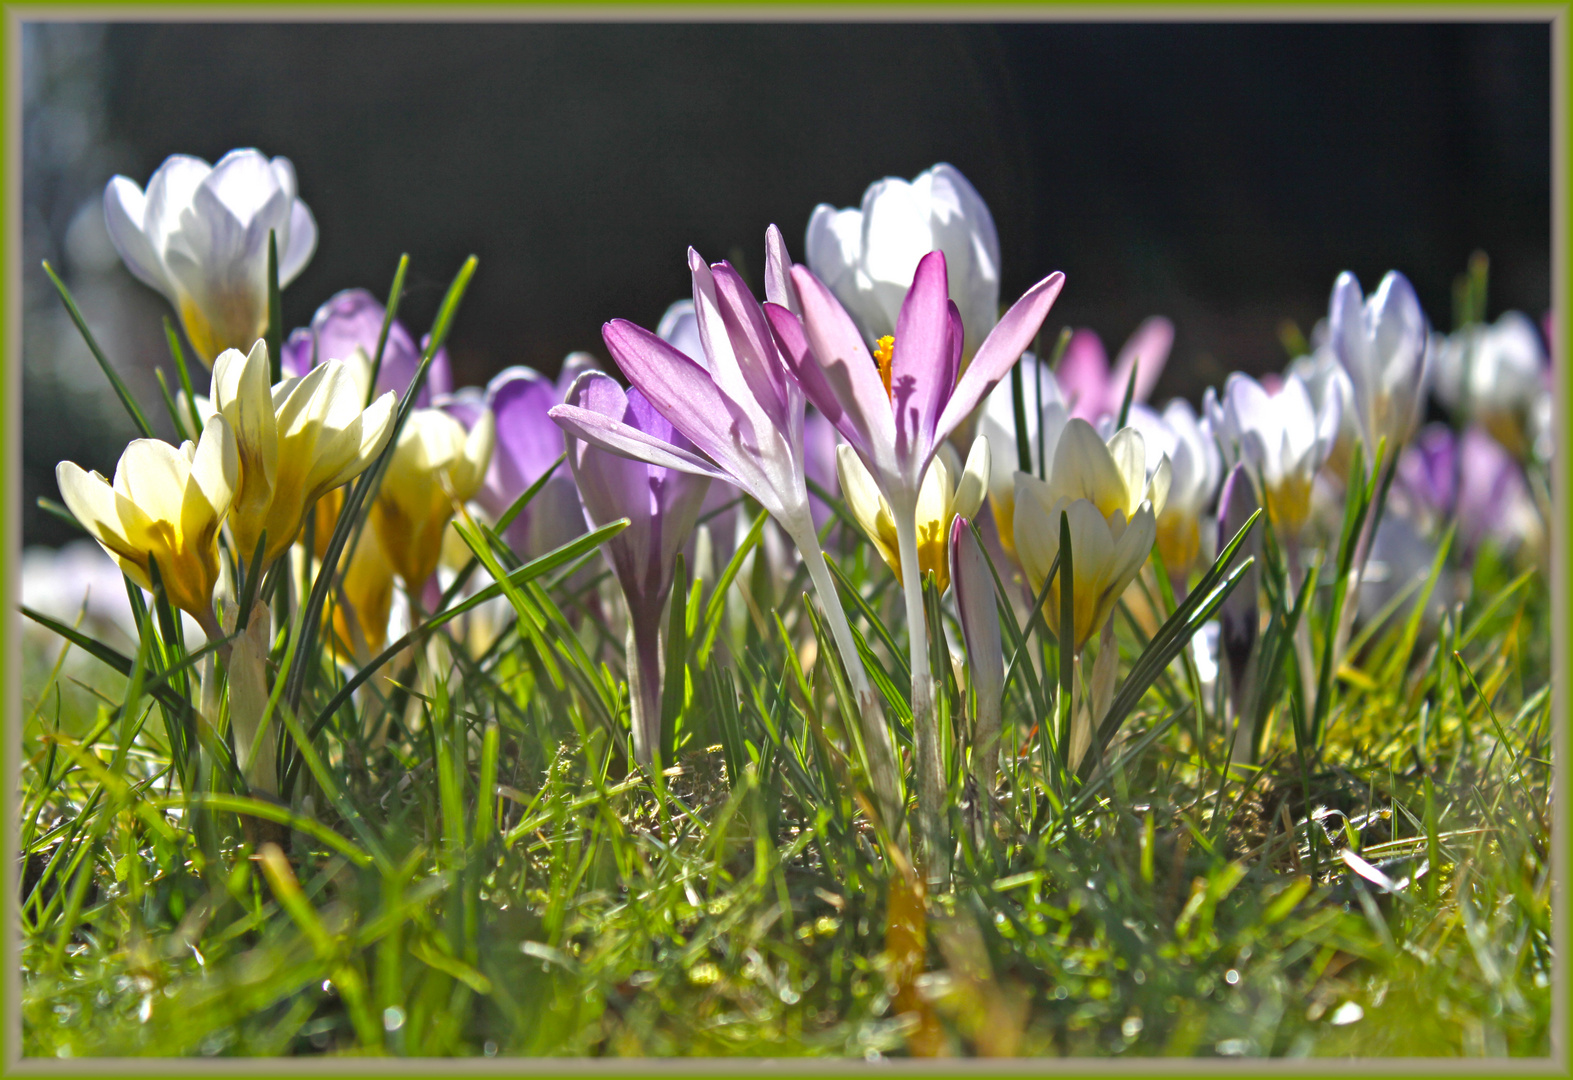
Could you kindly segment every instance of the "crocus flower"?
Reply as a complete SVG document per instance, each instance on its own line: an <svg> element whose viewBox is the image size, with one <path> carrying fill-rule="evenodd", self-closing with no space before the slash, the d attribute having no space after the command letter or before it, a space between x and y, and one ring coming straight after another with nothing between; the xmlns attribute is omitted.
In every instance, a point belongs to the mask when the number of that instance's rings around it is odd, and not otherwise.
<svg viewBox="0 0 1573 1080"><path fill-rule="evenodd" d="M1538 538L1539 517L1519 464L1507 450L1480 427L1470 426L1458 437L1446 424L1428 424L1400 456L1394 492L1412 517L1436 527L1449 520L1457 521L1460 550L1468 559L1488 537L1509 547Z"/></svg>
<svg viewBox="0 0 1573 1080"><path fill-rule="evenodd" d="M1286 544L1294 545L1311 512L1312 485L1318 468L1326 461L1336 440L1342 417L1342 401L1337 394L1329 393L1318 408L1304 382L1295 374L1287 375L1278 394L1270 395L1253 379L1237 371L1227 379L1221 402L1210 386L1204 394L1204 416L1228 463L1247 461L1273 524Z"/></svg>
<svg viewBox="0 0 1573 1080"><path fill-rule="evenodd" d="M882 338L871 357L851 317L825 286L803 266L793 267L790 274L802 308L801 320L786 308L770 303L766 308L783 355L806 396L827 416L861 459L889 507L896 529L908 619L913 718L918 760L919 805L923 810L933 872L943 879L949 855L937 813L944 796L918 557L917 504L923 478L939 447L1015 364L1028 346L1064 283L1063 274L1054 273L1031 288L993 328L959 379L964 338L959 311L947 294L946 255L936 250L920 260L896 322L894 337Z"/></svg>
<svg viewBox="0 0 1573 1080"><path fill-rule="evenodd" d="M487 410L468 433L457 419L438 409L415 409L407 416L369 516L389 560L410 594L416 597L436 569L441 550L443 532L456 507L473 498L480 487L492 455L495 438L495 420Z"/></svg>
<svg viewBox="0 0 1573 1080"><path fill-rule="evenodd" d="M386 646L394 593L395 570L378 538L376 528L363 530L344 564L339 588L331 600L334 650L342 657L363 666Z"/></svg>
<svg viewBox="0 0 1573 1080"><path fill-rule="evenodd" d="M294 329L282 346L281 369L284 375L303 376L315 365L332 358L343 361L358 375L364 395L387 309L368 290L356 288L340 291L317 309L309 326ZM407 329L396 318L390 326L375 387L378 395L391 391L402 397L419 366L427 338L419 349ZM434 356L425 381L415 401L418 407L428 407L433 396L451 391L451 371L445 348L440 348Z"/></svg>
<svg viewBox="0 0 1573 1080"><path fill-rule="evenodd" d="M615 419L572 405L555 406L549 414L568 434L624 456L734 484L765 508L799 548L845 666L858 707L873 786L882 813L898 832L902 812L890 734L883 725L879 698L868 680L815 531L805 482L804 395L785 365L759 305L730 264L708 265L692 250L689 260L701 346L699 355L685 354L657 336L624 320L613 320L603 330L603 337L618 365L659 414L692 444L697 453ZM792 319L800 309L785 245L777 228L767 229L766 296Z"/></svg>
<svg viewBox="0 0 1573 1080"><path fill-rule="evenodd" d="M1072 415L1094 422L1105 416L1118 416L1133 369L1137 372L1132 402L1145 402L1165 367L1173 341L1174 329L1172 323L1162 316L1153 316L1144 321L1132 334L1123 347L1111 372L1101 339L1091 330L1078 330L1073 334L1059 365L1057 376L1060 391Z"/></svg>
<svg viewBox="0 0 1573 1080"><path fill-rule="evenodd" d="M1320 415L1329 406L1330 398L1336 398L1341 419L1325 462L1325 469L1344 481L1352 464L1355 442L1362 439L1352 382L1333 349L1324 341L1309 354L1295 358L1287 367L1286 373L1298 375L1305 385ZM1269 393L1276 393L1282 388L1281 379L1276 387L1267 385L1268 376L1264 376L1262 384ZM1325 338L1326 321L1322 320L1317 326Z"/></svg>
<svg viewBox="0 0 1573 1080"><path fill-rule="evenodd" d="M1161 415L1143 405L1132 405L1129 424L1142 433L1145 442L1147 471L1150 476L1167 457L1172 469L1169 493L1156 522L1156 544L1168 573L1180 581L1206 556L1201 522L1222 480L1222 461L1213 437L1202 430L1192 406L1183 399L1173 399Z"/></svg>
<svg viewBox="0 0 1573 1080"><path fill-rule="evenodd" d="M991 448L988 496L1001 548L1010 559L1016 560L1013 536L1015 493L1015 474L1019 466L1019 449L1017 440L1012 385L1002 380L985 398L979 431L990 440ZM1034 468L1040 459L1046 464L1052 460L1058 441L1070 414L1059 391L1058 383L1047 363L1029 352L1021 359L1029 460ZM1041 392L1041 411L1037 406Z"/></svg>
<svg viewBox="0 0 1573 1080"><path fill-rule="evenodd" d="M562 430L547 416L550 409L564 401L569 388L581 373L596 368L594 358L585 353L572 353L555 381L525 366L509 367L492 379L484 390L467 387L456 393L435 398L433 403L458 419L470 430L487 410L495 417L496 443L491 463L474 501L495 521L562 456L565 446ZM569 470L558 470L520 512L506 530L505 539L518 554L530 559L568 542L584 532L579 497Z"/></svg>
<svg viewBox="0 0 1573 1080"><path fill-rule="evenodd" d="M989 210L972 185L952 165L939 163L910 182L892 177L877 182L867 188L860 207L838 210L825 203L816 207L810 219L806 239L807 264L858 323L870 345L895 332L901 308L918 262L931 251L944 252L949 278L948 295L956 301L964 329L963 366L977 350L997 321L1000 266L997 232Z"/></svg>
<svg viewBox="0 0 1573 1080"><path fill-rule="evenodd" d="M1491 325L1472 324L1443 339L1436 351L1435 387L1438 398L1456 415L1476 421L1500 443L1522 460L1530 453L1535 439L1537 404L1551 399L1550 362L1534 322L1521 312L1508 311Z"/></svg>
<svg viewBox="0 0 1573 1080"><path fill-rule="evenodd" d="M1349 376L1360 432L1366 446L1367 467L1377 451L1379 440L1386 439L1388 461L1392 461L1414 430L1430 371L1426 361L1429 326L1411 285L1401 272L1389 271L1372 297L1364 298L1357 278L1347 271L1339 275L1333 288L1328 317L1328 344Z"/></svg>
<svg viewBox="0 0 1573 1080"><path fill-rule="evenodd" d="M96 471L91 473L68 461L59 463L56 474L63 500L76 518L138 587L152 589L150 563L156 563L170 603L192 615L211 638L220 636L211 603L219 573L218 533L230 507L239 479L240 466L234 433L221 416L208 421L197 443L188 441L178 448L156 439L133 439L120 458L112 484Z"/></svg>
<svg viewBox="0 0 1573 1080"><path fill-rule="evenodd" d="M265 342L258 340L247 355L233 349L224 351L214 362L212 407L222 414L236 435L241 468L229 524L239 557L250 559L264 529L268 535L262 565L269 566L293 544L305 514L322 495L361 474L382 450L392 430L395 396L388 392L366 408L363 390L340 361L327 361L303 376L288 378L269 388L269 359Z"/></svg>
<svg viewBox="0 0 1573 1080"><path fill-rule="evenodd" d="M937 587L942 594L952 580L947 549L951 523L958 516L970 518L980 509L985 496L990 466L990 443L982 435L974 441L964 469L957 454L949 444L943 445L931 462L920 490L916 510L919 571L925 576L934 573ZM843 444L838 448L837 463L848 509L899 580L903 581L896 528L890 506L850 446Z"/></svg>
<svg viewBox="0 0 1573 1080"><path fill-rule="evenodd" d="M276 234L280 286L288 285L305 267L316 248L317 228L310 212L298 197L294 168L287 158L268 159L254 148L229 151L214 167L197 157L171 155L152 176L145 192L127 177L116 175L107 185L104 198L105 223L111 240L130 271L141 281L164 294L174 306L195 352L209 366L225 348L246 349L268 329L267 251L270 230Z"/></svg>
<svg viewBox="0 0 1573 1080"><path fill-rule="evenodd" d="M1041 591L1060 548L1062 513L1069 515L1074 589L1073 628L1060 627L1059 580L1050 588L1044 611L1050 629L1077 652L1107 620L1119 598L1150 554L1156 537L1156 516L1162 511L1170 484L1170 467L1165 458L1148 481L1144 440L1134 427L1123 428L1106 443L1087 421L1072 417L1062 434L1046 481L1018 471L1014 527L1016 550L1035 594Z"/></svg>
<svg viewBox="0 0 1573 1080"><path fill-rule="evenodd" d="M986 804L993 787L1001 725L1001 707L1004 688L1004 672L1000 625L993 578L984 553L965 516L955 518L949 536L950 560L954 576L955 596L968 658L968 680L975 702L975 726L971 765L981 798Z"/></svg>
<svg viewBox="0 0 1573 1080"><path fill-rule="evenodd" d="M623 590L629 613L628 672L633 719L632 725L635 759L649 766L660 738L662 679L661 632L664 608L672 587L676 556L691 536L710 479L632 460L569 437L570 464L583 501L585 521L594 529L626 517L630 524L602 548ZM594 371L583 374L568 392L566 405L608 417L677 449L692 449L685 438L654 410L636 386L625 393L613 378Z"/></svg>

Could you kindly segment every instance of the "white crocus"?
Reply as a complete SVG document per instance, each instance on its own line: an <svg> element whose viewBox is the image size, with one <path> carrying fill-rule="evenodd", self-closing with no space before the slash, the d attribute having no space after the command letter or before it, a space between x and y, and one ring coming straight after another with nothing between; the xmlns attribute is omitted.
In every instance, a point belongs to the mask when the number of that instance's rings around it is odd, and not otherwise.
<svg viewBox="0 0 1573 1080"><path fill-rule="evenodd" d="M816 207L810 219L806 239L807 265L857 321L870 347L881 337L895 334L896 321L920 259L935 250L945 253L950 297L956 302L964 325L963 365L967 362L998 321L1000 258L997 231L987 206L968 180L953 166L941 162L911 181L888 177L869 186L859 208L836 209L825 203Z"/></svg>
<svg viewBox="0 0 1573 1080"><path fill-rule="evenodd" d="M1296 374L1287 375L1279 392L1270 396L1255 379L1238 372L1228 378L1221 401L1210 386L1204 394L1204 417L1228 464L1245 461L1267 508L1269 518L1286 544L1295 544L1310 515L1313 480L1334 446L1342 419L1342 400L1338 394L1327 394L1318 409L1304 381Z"/></svg>
<svg viewBox="0 0 1573 1080"><path fill-rule="evenodd" d="M1019 468L1019 449L1017 440L1012 384L1003 379L985 399L979 430L991 443L991 466L989 474L988 494L1001 546L1007 556L1015 560L1014 529L1016 474ZM1046 467L1053 460L1059 439L1071 415L1047 362L1027 353L1021 359L1029 462L1035 469L1040 456ZM1041 392L1041 410L1037 407Z"/></svg>
<svg viewBox="0 0 1573 1080"><path fill-rule="evenodd" d="M268 566L289 548L299 531L304 516L322 495L359 475L383 449L392 429L396 396L390 391L365 408L365 382L340 361L329 359L306 373L269 386L269 359L265 343L258 340L247 355L232 349L220 354L214 364L212 407L223 415L236 434L242 470L229 525L239 557L251 559L264 529L268 535L261 565Z"/></svg>
<svg viewBox="0 0 1573 1080"><path fill-rule="evenodd" d="M1078 651L1107 620L1116 602L1149 556L1156 536L1156 517L1164 508L1170 485L1172 467L1164 458L1148 480L1144 439L1134 427L1123 428L1106 443L1084 419L1072 418L1061 434L1047 481L1018 471L1014 517L1014 546L1034 592L1041 591L1060 548L1060 513L1069 515L1074 589L1074 626L1067 636L1060 626L1059 582L1050 589L1044 613L1051 630Z"/></svg>
<svg viewBox="0 0 1573 1080"><path fill-rule="evenodd" d="M456 508L477 494L487 471L495 443L495 419L491 410L483 410L468 432L460 421L440 409L416 409L409 414L391 457L378 495L371 508L370 519L389 561L412 596L417 596L438 565L444 531Z"/></svg>
<svg viewBox="0 0 1573 1080"><path fill-rule="evenodd" d="M1493 324L1472 324L1438 341L1435 356L1435 387L1438 398L1454 413L1477 421L1501 444L1522 459L1532 450L1539 427L1537 410L1550 404L1548 357L1534 322L1519 311L1508 311Z"/></svg>
<svg viewBox="0 0 1573 1080"><path fill-rule="evenodd" d="M1147 473L1151 477L1165 457L1171 462L1172 478L1166 502L1156 521L1156 545L1169 574L1182 579L1205 557L1211 557L1204 540L1203 517L1216 494L1223 477L1223 464L1214 438L1202 429L1192 405L1182 399L1173 399L1160 414L1143 405L1133 404L1129 416L1130 425L1142 433L1145 442Z"/></svg>
<svg viewBox="0 0 1573 1080"><path fill-rule="evenodd" d="M212 605L213 590L220 573L218 533L231 505L240 472L234 433L220 416L208 421L198 443L188 441L178 448L156 439L133 439L118 462L113 482L69 462L60 462L55 473L64 502L84 528L114 558L124 573L142 589L152 589L150 562L156 563L170 602L196 619L210 638L220 636Z"/></svg>
<svg viewBox="0 0 1573 1080"><path fill-rule="evenodd" d="M952 446L943 443L927 470L917 500L916 518L919 569L925 577L932 571L941 594L950 584L949 540L952 523L958 516L972 518L981 507L986 494L991 455L989 440L980 436L974 441L964 468ZM879 491L878 486L851 446L842 443L837 449L838 474L848 509L897 577L902 580L896 525L890 506Z"/></svg>
<svg viewBox="0 0 1573 1080"><path fill-rule="evenodd" d="M103 203L108 234L131 273L165 295L176 309L194 350L208 366L226 348L248 349L267 329L267 256L269 231L276 234L280 286L288 284L303 270L314 252L318 231L310 211L298 197L294 168L286 157L270 159L255 149L234 149L213 166L198 157L171 155L153 175L145 192L126 176L115 176L106 187Z"/></svg>
<svg viewBox="0 0 1573 1080"><path fill-rule="evenodd" d="M1345 479L1351 465L1355 442L1362 438L1358 413L1355 407L1353 386L1347 373L1332 348L1324 340L1311 354L1298 357L1290 363L1286 372L1299 376L1304 383L1320 416L1329 406L1329 398L1336 398L1341 419L1325 464L1330 471Z"/></svg>
<svg viewBox="0 0 1573 1080"><path fill-rule="evenodd" d="M1365 443L1368 468L1380 442L1385 438L1387 459L1391 462L1416 428L1429 374L1427 361L1429 326L1412 287L1403 274L1390 270L1371 297L1364 299L1358 279L1346 270L1335 282L1329 307L1327 344L1349 376L1361 436Z"/></svg>

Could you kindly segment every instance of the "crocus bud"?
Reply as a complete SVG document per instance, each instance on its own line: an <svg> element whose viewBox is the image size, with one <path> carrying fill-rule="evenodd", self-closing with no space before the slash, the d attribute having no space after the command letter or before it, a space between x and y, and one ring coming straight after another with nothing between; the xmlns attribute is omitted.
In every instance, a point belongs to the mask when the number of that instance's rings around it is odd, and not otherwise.
<svg viewBox="0 0 1573 1080"><path fill-rule="evenodd" d="M211 637L219 636L211 601L220 570L218 542L219 529L230 509L241 471L233 431L220 415L209 419L198 442L175 447L156 439L133 439L119 460L112 485L101 474L84 470L70 461L58 464L56 473L63 500L77 519L139 587L151 590L150 563L156 563L170 603L191 614Z"/></svg>
<svg viewBox="0 0 1573 1080"><path fill-rule="evenodd" d="M266 331L268 320L268 236L275 233L280 286L287 285L303 270L314 252L318 232L310 211L298 197L294 169L287 158L268 159L256 149L236 149L212 166L202 159L181 155L170 156L153 175L145 192L126 176L115 176L105 188L105 222L112 242L133 275L162 293L171 301L198 356L209 366L225 348L247 349Z"/></svg>
<svg viewBox="0 0 1573 1080"><path fill-rule="evenodd" d="M1349 376L1362 437L1366 444L1366 460L1368 469L1381 440L1385 439L1390 461L1415 430L1430 371L1427 359L1429 326L1412 287L1402 273L1389 271L1374 294L1362 302L1361 286L1353 274L1346 271L1335 282L1328 315L1328 343Z"/></svg>

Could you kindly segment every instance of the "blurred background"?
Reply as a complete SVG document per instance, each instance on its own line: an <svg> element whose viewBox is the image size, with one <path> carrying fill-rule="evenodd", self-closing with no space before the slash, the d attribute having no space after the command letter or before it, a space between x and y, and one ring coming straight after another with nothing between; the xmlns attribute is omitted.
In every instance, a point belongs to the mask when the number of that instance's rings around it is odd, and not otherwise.
<svg viewBox="0 0 1573 1080"><path fill-rule="evenodd" d="M72 531L34 506L37 495L57 498L54 464L68 458L108 474L133 431L38 266L45 257L62 270L102 345L159 423L154 366L171 368L160 325L166 302L123 269L102 227L102 188L118 172L143 185L168 154L215 159L242 145L291 158L321 234L315 259L283 295L287 327L302 325L333 292L361 285L384 297L401 251L413 256L402 318L419 337L463 258L477 253L480 267L449 341L456 384L479 383L510 363L555 372L569 350L605 353L599 326L619 316L653 327L668 304L688 294L685 248L732 259L759 288L765 226L779 224L796 258L814 205L856 206L867 184L888 175L910 178L940 160L957 165L989 203L1001 236L1004 303L1051 270L1064 270L1068 283L1045 328L1092 327L1113 353L1144 316L1166 314L1177 326L1174 352L1153 400L1191 397L1235 368L1258 373L1284 366L1278 327L1287 318L1309 333L1340 270L1353 269L1369 290L1392 267L1410 276L1434 325L1451 328L1451 282L1477 248L1491 256L1491 315L1515 307L1538 319L1550 304L1551 37L1548 24L546 25L26 23L23 30L23 544L60 544Z"/></svg>

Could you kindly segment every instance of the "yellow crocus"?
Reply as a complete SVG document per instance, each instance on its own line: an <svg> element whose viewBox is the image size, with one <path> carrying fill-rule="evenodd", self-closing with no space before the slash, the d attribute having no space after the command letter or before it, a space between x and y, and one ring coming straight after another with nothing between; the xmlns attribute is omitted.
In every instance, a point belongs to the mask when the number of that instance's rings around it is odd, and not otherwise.
<svg viewBox="0 0 1573 1080"><path fill-rule="evenodd" d="M439 409L416 409L409 415L392 455L378 495L371 508L370 520L393 568L412 595L416 595L438 566L444 531L457 506L474 497L484 479L495 443L495 419L490 410L483 411L468 433L458 420Z"/></svg>
<svg viewBox="0 0 1573 1080"><path fill-rule="evenodd" d="M1118 598L1135 577L1151 551L1156 535L1156 515L1162 511L1170 483L1169 460L1162 458L1150 482L1146 479L1144 442L1139 432L1127 426L1105 443L1088 422L1075 417L1068 422L1056 448L1051 470L1046 481L1018 471L1013 529L1016 552L1035 592L1042 589L1059 550L1061 513L1068 514L1074 576L1074 625L1070 641L1077 652L1108 618ZM1047 596L1045 616L1051 630L1061 636L1058 578Z"/></svg>
<svg viewBox="0 0 1573 1080"><path fill-rule="evenodd" d="M386 644L393 597L394 569L373 529L364 529L344 566L339 588L332 602L333 642L336 656L363 664L382 651Z"/></svg>
<svg viewBox="0 0 1573 1080"><path fill-rule="evenodd" d="M220 573L218 538L220 527L230 510L240 473L235 434L221 416L210 419L197 443L187 441L179 448L157 439L133 439L118 462L113 483L68 461L57 465L57 480L65 503L81 524L117 562L130 579L143 589L152 589L150 561L155 562L171 603L192 615L211 637L220 636L212 605L213 590Z"/></svg>
<svg viewBox="0 0 1573 1080"><path fill-rule="evenodd" d="M986 495L990 464L990 441L980 436L973 443L964 469L960 464L958 454L948 443L941 445L924 476L917 501L916 514L919 568L924 576L932 572L942 594L951 581L948 553L951 524L957 516L975 517ZM902 577L895 521L889 503L881 496L876 482L850 445L843 444L837 447L837 470L848 509L900 581Z"/></svg>
<svg viewBox="0 0 1573 1080"><path fill-rule="evenodd" d="M322 495L359 475L383 449L392 429L396 395L387 392L366 408L364 385L345 364L331 358L302 376L288 378L270 387L268 351L260 339L246 355L232 348L220 354L213 365L212 405L235 430L240 460L240 482L229 524L239 558L250 559L264 529L268 537L262 565L269 565L287 550L299 533L304 515Z"/></svg>

